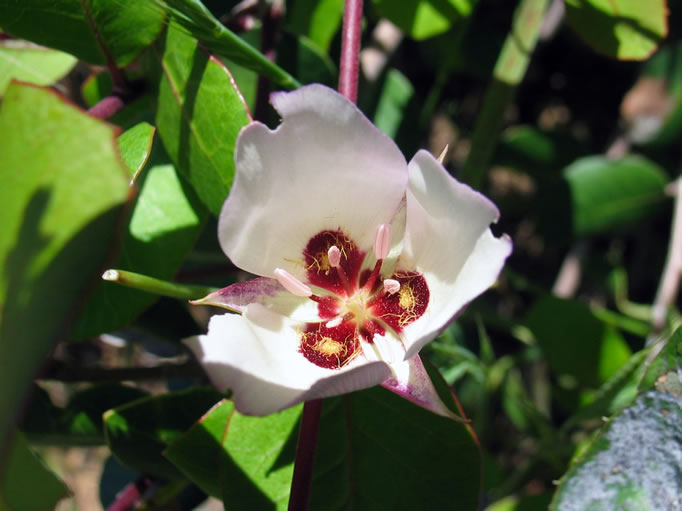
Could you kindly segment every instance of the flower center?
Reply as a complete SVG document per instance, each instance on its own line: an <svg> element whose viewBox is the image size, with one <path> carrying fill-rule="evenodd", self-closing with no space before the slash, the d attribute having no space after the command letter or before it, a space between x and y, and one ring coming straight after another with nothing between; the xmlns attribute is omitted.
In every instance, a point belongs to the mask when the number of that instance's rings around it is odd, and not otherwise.
<svg viewBox="0 0 682 511"><path fill-rule="evenodd" d="M300 352L311 362L321 367L332 369L343 367L363 351L360 341L370 344L374 343L376 335L383 336L389 329L397 340L405 326L422 316L429 303L429 290L425 279L420 273L412 271L397 271L382 281L381 274L382 262L389 254L391 242L390 226L383 224L377 230L373 251L377 261L372 269L363 269L366 253L358 249L354 241L339 229L322 231L311 238L303 252L307 283L324 289L332 294L321 296L314 295L310 287L283 270L275 270L275 276L287 290L299 296L306 296L317 302L321 323L307 323L300 335Z"/></svg>

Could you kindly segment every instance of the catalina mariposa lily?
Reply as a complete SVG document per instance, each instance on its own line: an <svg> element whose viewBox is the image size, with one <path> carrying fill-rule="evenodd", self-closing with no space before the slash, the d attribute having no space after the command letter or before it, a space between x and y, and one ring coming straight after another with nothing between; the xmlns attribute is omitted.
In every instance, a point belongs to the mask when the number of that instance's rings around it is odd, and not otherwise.
<svg viewBox="0 0 682 511"><path fill-rule="evenodd" d="M494 238L488 226L498 218L498 210L487 198L453 179L431 154L420 150L408 165L396 145L366 119L357 107L329 88L312 84L290 93L274 93L271 101L284 120L274 132L256 121L241 130L235 150L236 178L220 215L218 233L221 247L236 266L261 277L230 286L196 302L221 306L238 313L213 316L207 334L186 341L218 388L232 390L237 410L248 415L265 415L307 400L341 394L379 384L439 414L453 415L438 397L418 355L421 348L439 334L464 306L494 283L512 247L508 237Z"/></svg>

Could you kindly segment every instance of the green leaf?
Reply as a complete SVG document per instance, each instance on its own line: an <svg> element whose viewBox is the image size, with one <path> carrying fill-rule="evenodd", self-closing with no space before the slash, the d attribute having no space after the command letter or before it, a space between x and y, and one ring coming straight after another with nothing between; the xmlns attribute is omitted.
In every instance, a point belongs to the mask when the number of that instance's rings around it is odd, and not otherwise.
<svg viewBox="0 0 682 511"><path fill-rule="evenodd" d="M76 64L77 59L69 54L34 45L25 41L15 40L0 40L0 97L2 96L12 79L33 83L39 85L51 85L67 74Z"/></svg>
<svg viewBox="0 0 682 511"><path fill-rule="evenodd" d="M0 511L44 511L55 508L58 501L69 495L69 491L62 481L53 473L45 467L41 460L31 451L23 434L17 433L12 444L7 465L4 472L0 471Z"/></svg>
<svg viewBox="0 0 682 511"><path fill-rule="evenodd" d="M665 0L653 0L645 2L638 0L565 0L567 22L578 35L582 39L597 52L610 57L622 60L646 60L655 50L668 33L667 14L668 8Z"/></svg>
<svg viewBox="0 0 682 511"><path fill-rule="evenodd" d="M287 26L291 31L307 37L317 45L322 51L327 52L334 36L340 28L344 9L344 0L296 0L287 4L286 15Z"/></svg>
<svg viewBox="0 0 682 511"><path fill-rule="evenodd" d="M204 5L198 0L153 0L170 13L177 24L170 24L171 29L180 26L187 32L200 41L205 48L216 54L229 59L268 78L284 88L291 89L299 87L300 83L244 40L222 25Z"/></svg>
<svg viewBox="0 0 682 511"><path fill-rule="evenodd" d="M550 508L556 511L612 510L630 509L640 511L674 510L682 493L682 480L679 476L682 455L682 399L666 393L649 391L637 398L635 402L610 420L578 461L572 465L560 483Z"/></svg>
<svg viewBox="0 0 682 511"><path fill-rule="evenodd" d="M340 397L325 400L311 498L311 510L345 509L351 507L358 509L376 509L379 502L382 509L401 510L434 510L451 509L455 501L459 511L476 510L480 484L480 457L477 445L467 426L427 411L379 386Z"/></svg>
<svg viewBox="0 0 682 511"><path fill-rule="evenodd" d="M128 192L127 173L117 152L114 127L90 117L49 90L14 83L8 88L0 115L0 169L3 185L0 189L0 224L4 227L0 240L0 259L3 269L0 279L0 302L3 306L0 329L0 418L0 444L2 443L32 377L55 342L67 336L84 294L107 258Z"/></svg>
<svg viewBox="0 0 682 511"><path fill-rule="evenodd" d="M126 131L118 137L119 149L124 162L130 171L132 177L136 176L142 169L148 160L152 149L152 143L156 129L155 127L145 122L141 122Z"/></svg>
<svg viewBox="0 0 682 511"><path fill-rule="evenodd" d="M217 216L229 192L234 174L234 147L238 133L250 120L247 108L228 71L221 62L211 57L197 46L197 41L170 26L167 32L165 48L161 59L162 71L156 120L159 133L170 156L182 174L193 186L202 202Z"/></svg>
<svg viewBox="0 0 682 511"><path fill-rule="evenodd" d="M477 0L414 0L410 1L398 0L372 0L380 16L385 17L391 21L411 37L418 40L422 40L448 31L455 22L470 15Z"/></svg>
<svg viewBox="0 0 682 511"><path fill-rule="evenodd" d="M143 398L124 405L104 413L105 437L112 452L122 463L141 473L147 473L173 479L182 477L181 473L168 461L162 456L162 452L171 443L176 440L198 420L210 408L224 396L213 388L195 388L190 390ZM198 457L203 462L204 458Z"/></svg>
<svg viewBox="0 0 682 511"><path fill-rule="evenodd" d="M193 245L204 223L207 213L196 197L193 190L178 174L173 166L165 162L167 157L161 151L155 152L149 168L142 173L139 180L140 191L134 205L133 212L124 234L120 254L113 266L122 270L129 270L165 280L172 279ZM119 328L134 319L157 299L156 295L121 286L101 279L91 299L87 304L72 335L73 339L83 339Z"/></svg>
<svg viewBox="0 0 682 511"><path fill-rule="evenodd" d="M184 435L171 445L164 453L185 475L209 495L223 499L226 509L287 509L287 505L292 475L297 435L297 424L301 411L300 405L263 418L245 416L235 411L233 403L225 400L218 404Z"/></svg>
<svg viewBox="0 0 682 511"><path fill-rule="evenodd" d="M630 356L628 345L617 331L598 320L588 307L579 302L546 295L534 304L528 314L526 323L533 333L542 349L553 372L564 381L570 380L572 386L583 388L597 387L611 377L626 363Z"/></svg>
<svg viewBox="0 0 682 511"><path fill-rule="evenodd" d="M11 0L0 0L0 25L7 32L18 38L29 40L42 45L64 51L93 64L107 64L106 56L110 55L118 66L126 66L134 60L142 50L153 42L161 30L165 17L164 10L149 4L141 6L136 2L113 2L109 0L53 0L46 2L39 0L23 0L19 2Z"/></svg>
<svg viewBox="0 0 682 511"><path fill-rule="evenodd" d="M587 236L617 228L632 228L632 223L645 218L657 212L665 199L664 188L668 179L663 170L656 164L642 157L631 155L618 160L611 160L602 156L593 156L579 159L564 170L564 176L569 186L572 206L573 230L579 236Z"/></svg>
<svg viewBox="0 0 682 511"><path fill-rule="evenodd" d="M352 502L356 509L372 509L378 501L387 509L448 509L456 499L460 510L476 509L479 487L479 453L474 440L466 426L427 411L382 388L378 387L325 401L316 460L310 510L346 509ZM223 499L227 509L287 509L301 405L264 418L247 417L235 412L232 402L224 401L207 414L187 433L169 447L164 454L191 480L209 494Z"/></svg>
<svg viewBox="0 0 682 511"><path fill-rule="evenodd" d="M54 405L45 391L36 386L31 404L23 421L21 429L32 443L40 444L88 446L105 444L102 415L108 410L146 396L147 392L135 387L111 383L103 383L81 390L73 395L66 406L62 408Z"/></svg>

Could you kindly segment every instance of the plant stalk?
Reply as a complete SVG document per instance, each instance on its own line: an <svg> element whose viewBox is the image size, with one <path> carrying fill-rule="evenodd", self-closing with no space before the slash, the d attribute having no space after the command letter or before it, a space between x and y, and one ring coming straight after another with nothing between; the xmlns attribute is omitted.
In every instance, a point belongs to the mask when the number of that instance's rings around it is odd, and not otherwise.
<svg viewBox="0 0 682 511"><path fill-rule="evenodd" d="M342 45L340 61L338 91L353 103L357 102L358 79L359 73L359 55L361 42L362 22L363 0L346 0L345 6L342 36Z"/></svg>

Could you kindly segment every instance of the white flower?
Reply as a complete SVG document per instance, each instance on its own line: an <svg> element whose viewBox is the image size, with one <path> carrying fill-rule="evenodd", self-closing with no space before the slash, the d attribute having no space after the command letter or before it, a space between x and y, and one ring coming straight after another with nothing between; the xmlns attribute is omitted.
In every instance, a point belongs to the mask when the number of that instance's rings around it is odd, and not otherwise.
<svg viewBox="0 0 682 511"><path fill-rule="evenodd" d="M365 118L358 108L330 88L314 84L289 93L275 93L271 101L284 120L274 132L256 121L242 129L235 150L236 178L220 215L218 234L222 248L235 265L261 277L220 290L199 301L238 311L211 318L208 334L186 340L218 389L231 389L237 409L244 414L265 415L306 400L336 395L380 384L437 413L451 415L437 395L419 357L418 350L439 334L465 305L493 284L512 248L508 237L494 238L488 226L497 220L499 212L488 199L452 178L430 153L420 150L408 165L396 145Z"/></svg>

